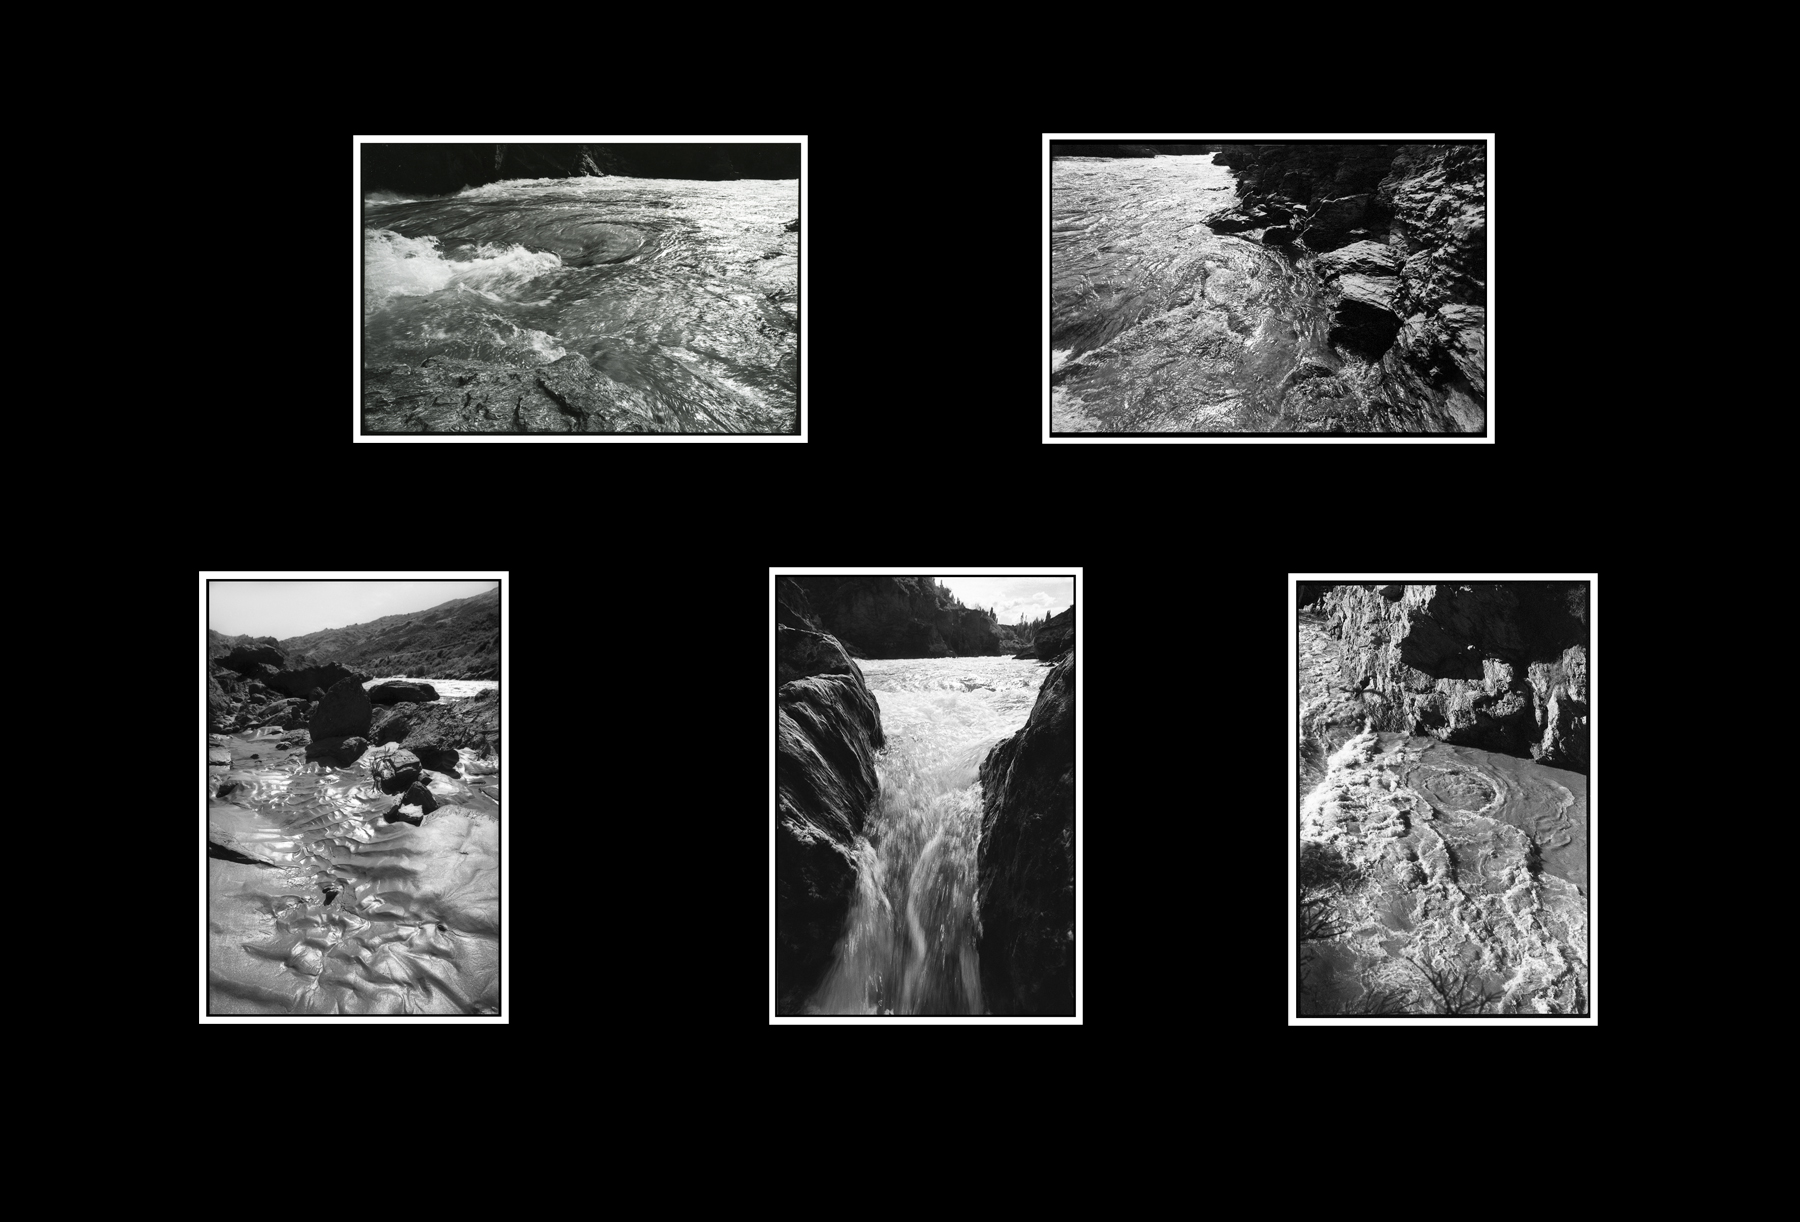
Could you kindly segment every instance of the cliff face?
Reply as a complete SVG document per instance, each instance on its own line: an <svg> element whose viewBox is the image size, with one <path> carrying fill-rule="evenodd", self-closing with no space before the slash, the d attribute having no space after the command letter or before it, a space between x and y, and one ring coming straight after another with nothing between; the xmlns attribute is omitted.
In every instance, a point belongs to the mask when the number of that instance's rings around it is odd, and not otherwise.
<svg viewBox="0 0 1800 1222"><path fill-rule="evenodd" d="M440 194L504 179L613 175L722 180L740 178L798 178L800 165L799 144L738 144L624 145L590 144L367 144L363 146L363 189L385 189Z"/></svg>
<svg viewBox="0 0 1800 1222"><path fill-rule="evenodd" d="M1075 729L1073 655L1069 653L1046 677L1025 728L991 750L981 767L983 814L978 869L980 930L979 951L983 995L990 1013L1001 1015L1066 1015L1074 1013L1074 889Z"/></svg>
<svg viewBox="0 0 1800 1222"><path fill-rule="evenodd" d="M1034 638L1034 646L1037 658L1052 662L1074 648L1074 608L1070 607L1063 612L1053 616L1040 626Z"/></svg>
<svg viewBox="0 0 1800 1222"><path fill-rule="evenodd" d="M1443 741L1531 757L1558 767L1584 771L1587 765L1586 584L1517 582L1474 585L1311 586L1300 593L1333 644L1317 646L1303 663L1302 679L1313 684L1303 695L1302 732L1327 749L1371 719L1376 728L1431 735Z"/></svg>
<svg viewBox="0 0 1800 1222"><path fill-rule="evenodd" d="M1299 242L1317 254L1320 278L1338 282L1341 293L1329 340L1377 364L1377 381L1372 398L1380 427L1393 431L1474 432L1485 426L1485 148L1477 145L1227 145L1216 160L1231 167L1239 181L1240 204L1205 218L1216 232L1239 232L1263 227L1265 244ZM1329 254L1350 247L1356 251L1334 259Z"/></svg>
<svg viewBox="0 0 1800 1222"><path fill-rule="evenodd" d="M780 1013L795 1014L821 981L845 922L857 882L852 847L879 792L873 753L884 742L878 706L859 669L832 636L783 626L777 629L776 988Z"/></svg>
<svg viewBox="0 0 1800 1222"><path fill-rule="evenodd" d="M957 606L952 598L928 577L801 577L782 580L782 589L795 588L804 594L808 612L852 651L870 658L930 657L1002 653L997 626L985 611ZM782 602L789 615L800 615L793 600Z"/></svg>

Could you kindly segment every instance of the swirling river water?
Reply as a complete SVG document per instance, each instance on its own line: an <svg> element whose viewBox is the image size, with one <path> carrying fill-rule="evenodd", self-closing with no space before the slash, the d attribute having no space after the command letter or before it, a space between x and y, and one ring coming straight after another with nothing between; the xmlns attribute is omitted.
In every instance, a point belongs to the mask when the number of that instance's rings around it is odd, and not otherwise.
<svg viewBox="0 0 1800 1222"><path fill-rule="evenodd" d="M977 946L976 874L982 799L978 768L990 750L1027 721L1047 669L1037 661L997 657L871 660L858 662L879 706L886 744L875 760L881 787L877 810L856 844L857 892L835 959L806 1013L955 1015L983 1013Z"/></svg>
<svg viewBox="0 0 1800 1222"><path fill-rule="evenodd" d="M1321 408L1322 394L1353 401L1364 392L1366 365L1335 350L1327 340L1335 302L1315 273L1316 256L1302 247L1262 246L1258 230L1239 235L1215 234L1200 218L1239 201L1231 172L1207 155L1125 159L1059 158L1051 163L1052 425L1054 432L1213 432L1324 431L1358 419L1349 409L1340 421Z"/></svg>
<svg viewBox="0 0 1800 1222"><path fill-rule="evenodd" d="M592 177L503 181L436 198L377 191L364 196L364 368L421 364L434 354L528 368L578 352L615 382L648 418L679 421L683 432L791 432L795 426L798 393L799 235L782 227L798 215L798 180L707 181Z"/></svg>
<svg viewBox="0 0 1800 1222"><path fill-rule="evenodd" d="M212 1014L497 1014L499 1009L499 790L498 762L463 748L456 777L430 771L423 774L439 807L416 825L383 819L399 800L380 791L371 772L375 762L396 750L393 744L372 748L348 768L305 760L302 747L280 748L286 732L268 727L242 736L211 735L212 747L230 755L229 766L208 767L209 914L208 1007Z"/></svg>

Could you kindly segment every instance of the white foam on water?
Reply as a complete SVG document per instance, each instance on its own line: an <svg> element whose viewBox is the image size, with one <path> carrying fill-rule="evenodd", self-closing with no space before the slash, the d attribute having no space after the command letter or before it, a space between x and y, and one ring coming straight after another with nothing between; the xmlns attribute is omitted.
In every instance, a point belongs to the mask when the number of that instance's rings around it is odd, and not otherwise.
<svg viewBox="0 0 1800 1222"><path fill-rule="evenodd" d="M500 301L491 291L516 286L563 265L555 253L529 250L522 246L486 244L476 247L471 257L451 260L442 255L438 237L409 238L390 230L370 229L364 231L364 311L372 314L397 297L430 295L456 285Z"/></svg>

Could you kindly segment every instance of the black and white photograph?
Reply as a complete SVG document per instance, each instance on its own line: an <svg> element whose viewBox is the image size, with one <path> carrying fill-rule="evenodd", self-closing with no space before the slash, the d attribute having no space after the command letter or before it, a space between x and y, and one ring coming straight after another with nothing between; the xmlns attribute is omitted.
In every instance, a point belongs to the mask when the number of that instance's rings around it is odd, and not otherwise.
<svg viewBox="0 0 1800 1222"><path fill-rule="evenodd" d="M205 1016L212 1018L363 1016L502 1019L502 698L504 578L356 578L299 574L203 575Z"/></svg>
<svg viewBox="0 0 1800 1222"><path fill-rule="evenodd" d="M1562 1019L1592 1022L1591 919L1597 837L1590 808L1596 587L1595 577L1441 580L1335 581L1306 576L1295 579L1297 702L1295 908L1297 1020Z"/></svg>
<svg viewBox="0 0 1800 1222"><path fill-rule="evenodd" d="M692 435L801 439L801 179L803 149L800 137L570 143L514 137L485 142L357 138L361 235L360 436L417 439L424 435L529 435L540 440L630 436L650 439Z"/></svg>
<svg viewBox="0 0 1800 1222"><path fill-rule="evenodd" d="M772 569L772 670L771 1022L1070 1023L1080 1022L1078 638L1075 608L1081 569L1065 570L866 570Z"/></svg>
<svg viewBox="0 0 1800 1222"><path fill-rule="evenodd" d="M1049 439L1193 435L1312 439L1399 436L1488 440L1490 136L1142 141L1049 138Z"/></svg>

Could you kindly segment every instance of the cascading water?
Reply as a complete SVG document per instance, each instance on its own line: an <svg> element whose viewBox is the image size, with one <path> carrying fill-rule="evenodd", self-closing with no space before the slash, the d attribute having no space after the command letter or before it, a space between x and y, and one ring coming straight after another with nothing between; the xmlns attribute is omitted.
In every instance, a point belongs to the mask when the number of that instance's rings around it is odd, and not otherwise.
<svg viewBox="0 0 1800 1222"><path fill-rule="evenodd" d="M805 1012L817 1014L901 1014L946 1015L983 1013L977 951L976 873L981 823L980 763L995 745L1024 726L1045 673L1038 662L999 657L861 661L860 665L879 706L887 744L876 760L881 789L877 808L854 847L858 889L831 969Z"/></svg>

